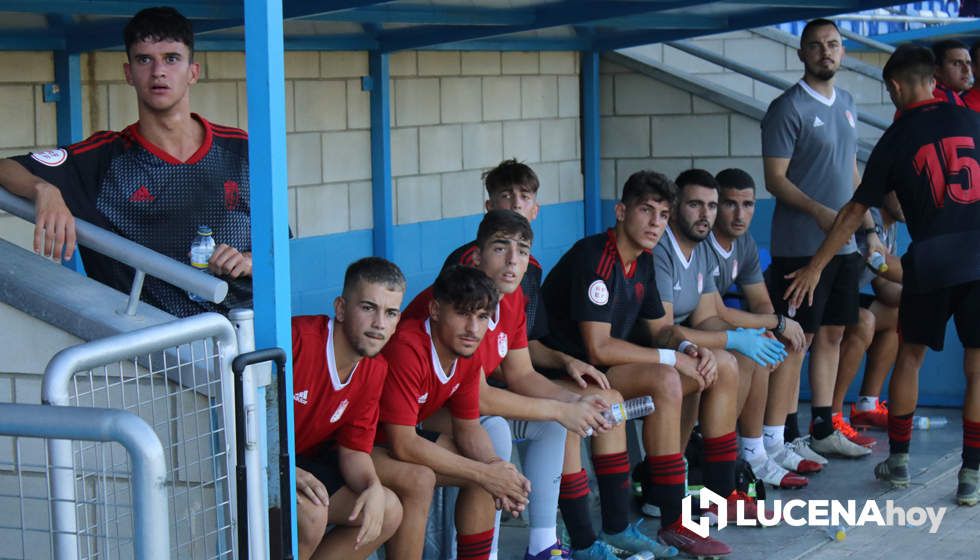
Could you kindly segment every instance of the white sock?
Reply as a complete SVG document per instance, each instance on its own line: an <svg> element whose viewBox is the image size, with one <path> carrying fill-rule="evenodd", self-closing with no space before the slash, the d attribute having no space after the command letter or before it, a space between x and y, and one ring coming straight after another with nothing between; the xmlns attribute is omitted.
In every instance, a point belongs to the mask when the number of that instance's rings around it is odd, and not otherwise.
<svg viewBox="0 0 980 560"><path fill-rule="evenodd" d="M537 554L546 549L556 544L557 538L556 527L534 527L529 530L528 552L532 555Z"/></svg>
<svg viewBox="0 0 980 560"><path fill-rule="evenodd" d="M762 437L751 438L747 437L740 437L740 451L742 456L753 468L764 463L768 456L764 447Z"/></svg>
<svg viewBox="0 0 980 560"><path fill-rule="evenodd" d="M860 396L856 404L856 411L870 411L875 409L878 403L878 396Z"/></svg>
<svg viewBox="0 0 980 560"><path fill-rule="evenodd" d="M785 424L775 426L763 425L763 437L764 447L768 450L773 449L777 449L783 446L784 442L784 434Z"/></svg>

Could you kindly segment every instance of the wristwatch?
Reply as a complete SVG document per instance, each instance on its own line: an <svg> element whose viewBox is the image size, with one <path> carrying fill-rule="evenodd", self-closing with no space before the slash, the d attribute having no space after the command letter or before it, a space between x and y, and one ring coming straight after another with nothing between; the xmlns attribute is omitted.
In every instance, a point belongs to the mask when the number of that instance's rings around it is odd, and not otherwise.
<svg viewBox="0 0 980 560"><path fill-rule="evenodd" d="M772 330L775 334L780 335L784 332L786 324L785 323L785 317L782 315L777 315L778 322L776 327Z"/></svg>
<svg viewBox="0 0 980 560"><path fill-rule="evenodd" d="M871 228L866 228L862 230L863 234L865 235L869 235L873 233L877 235L878 233L878 228L876 227L869 227Z"/></svg>

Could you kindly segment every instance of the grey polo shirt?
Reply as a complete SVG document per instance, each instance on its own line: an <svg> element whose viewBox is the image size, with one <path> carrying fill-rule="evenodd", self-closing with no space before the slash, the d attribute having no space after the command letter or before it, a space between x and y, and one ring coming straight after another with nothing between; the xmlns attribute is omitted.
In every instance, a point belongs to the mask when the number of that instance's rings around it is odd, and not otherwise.
<svg viewBox="0 0 980 560"><path fill-rule="evenodd" d="M726 294L733 284L738 284L741 288L747 285L763 283L763 276L759 259L758 249L753 237L747 233L735 239L730 250L726 251L711 232L707 240L703 243L709 246L712 266L712 276L716 287L721 294Z"/></svg>
<svg viewBox="0 0 980 560"><path fill-rule="evenodd" d="M762 149L764 157L790 158L787 174L788 179L812 199L836 211L852 198L854 190L854 168L857 149L857 108L849 92L836 88L829 99L814 90L801 80L771 103L762 122ZM826 236L810 215L795 209L777 200L772 221L772 255L778 257L808 257L814 255ZM857 248L853 238L837 254L847 254L855 252Z"/></svg>
<svg viewBox="0 0 980 560"><path fill-rule="evenodd" d="M689 259L684 256L670 227L667 227L664 234L653 251L657 287L663 302L672 304L675 325L683 323L696 308L703 294L717 291L708 266L712 266L706 242L698 243Z"/></svg>

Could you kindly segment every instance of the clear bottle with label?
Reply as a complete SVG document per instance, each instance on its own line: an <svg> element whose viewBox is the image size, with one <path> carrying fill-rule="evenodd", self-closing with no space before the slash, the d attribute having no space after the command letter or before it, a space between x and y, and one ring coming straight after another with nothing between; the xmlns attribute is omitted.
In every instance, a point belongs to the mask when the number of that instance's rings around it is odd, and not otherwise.
<svg viewBox="0 0 980 560"><path fill-rule="evenodd" d="M943 416L928 417L926 416L914 416L913 421L913 428L921 430L927 430L941 428L948 424L948 419Z"/></svg>
<svg viewBox="0 0 980 560"><path fill-rule="evenodd" d="M843 542L846 538L846 525L832 525L824 527L825 533L829 539L838 542Z"/></svg>
<svg viewBox="0 0 980 560"><path fill-rule="evenodd" d="M867 265L874 271L879 274L887 272L888 268L885 257L878 251L871 253L867 260Z"/></svg>
<svg viewBox="0 0 980 560"><path fill-rule="evenodd" d="M612 424L619 424L628 420L643 417L651 413L655 410L655 406L652 397L648 396L643 396L628 400L622 403L615 403L602 413L606 420Z"/></svg>
<svg viewBox="0 0 980 560"><path fill-rule="evenodd" d="M198 226L196 235L190 247L190 264L195 268L206 273L208 272L208 263L215 250L215 243L211 228L206 225ZM189 299L196 302L204 302L208 300L194 293L188 292Z"/></svg>

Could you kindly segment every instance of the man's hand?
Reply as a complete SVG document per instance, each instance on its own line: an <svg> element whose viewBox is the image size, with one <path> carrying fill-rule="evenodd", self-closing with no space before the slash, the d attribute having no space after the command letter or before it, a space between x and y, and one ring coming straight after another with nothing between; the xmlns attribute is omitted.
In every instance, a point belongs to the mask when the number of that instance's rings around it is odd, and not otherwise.
<svg viewBox="0 0 980 560"><path fill-rule="evenodd" d="M761 328L755 329L738 328L738 329L726 331L727 337L726 350L735 350L763 366L770 367L782 361L786 356L784 344L773 338L765 337L765 329Z"/></svg>
<svg viewBox="0 0 980 560"><path fill-rule="evenodd" d="M868 256L876 252L884 256L889 254L888 250L881 241L877 233L867 233L866 238L868 249Z"/></svg>
<svg viewBox="0 0 980 560"><path fill-rule="evenodd" d="M605 374L591 365L575 358L570 358L566 365L566 372L581 388L587 388L588 384L588 378L590 378L602 389L609 389L609 382Z"/></svg>
<svg viewBox="0 0 980 560"><path fill-rule="evenodd" d="M512 463L498 458L484 466L481 486L495 498L499 500L500 505L512 513L516 517L525 509L531 489L530 481L523 476Z"/></svg>
<svg viewBox="0 0 980 560"><path fill-rule="evenodd" d="M315 476L301 468L296 467L296 491L301 494L311 501L314 505L326 507L329 507L329 495L325 487Z"/></svg>
<svg viewBox="0 0 980 560"><path fill-rule="evenodd" d="M606 421L602 413L610 406L600 397L596 395L584 397L575 402L567 403L560 403L560 414L557 419L566 429L577 434L581 437L587 437L594 432L605 432L613 426Z"/></svg>
<svg viewBox="0 0 980 560"><path fill-rule="evenodd" d="M76 234L74 218L68 209L58 188L48 183L42 183L36 188L35 205L35 226L33 247L36 252L55 261L69 260L74 253L76 241Z"/></svg>
<svg viewBox="0 0 980 560"><path fill-rule="evenodd" d="M236 249L225 244L221 244L216 247L209 261L209 269L211 273L217 276L226 276L234 279L244 276L249 278L252 274L252 260L251 253L241 253Z"/></svg>
<svg viewBox="0 0 980 560"><path fill-rule="evenodd" d="M368 487L358 496L348 520L352 522L363 512L361 526L356 538L354 549L357 550L362 544L374 541L380 534L384 518L385 502L385 496L383 488L380 482L375 482Z"/></svg>
<svg viewBox="0 0 980 560"><path fill-rule="evenodd" d="M800 308L805 298L808 305L813 306L813 296L820 279L820 276L822 271L808 264L807 266L785 275L785 279L792 279L792 282L785 292L783 297L791 308Z"/></svg>
<svg viewBox="0 0 980 560"><path fill-rule="evenodd" d="M823 205L819 205L813 216L821 230L828 233L832 228L838 213Z"/></svg>
<svg viewBox="0 0 980 560"><path fill-rule="evenodd" d="M793 319L788 317L783 317L784 323L784 329L782 333L777 336L795 352L801 352L805 349L806 340L805 335L799 323Z"/></svg>
<svg viewBox="0 0 980 560"><path fill-rule="evenodd" d="M675 368L680 374L692 378L698 385L699 391L702 391L709 386L705 376L698 369L699 363L697 359L691 357L684 353L678 353ZM715 367L715 376L717 375L717 371Z"/></svg>

